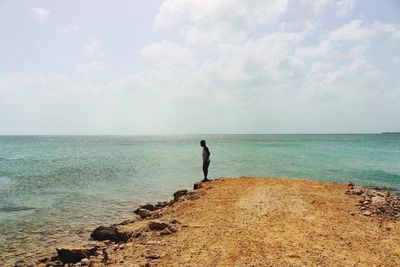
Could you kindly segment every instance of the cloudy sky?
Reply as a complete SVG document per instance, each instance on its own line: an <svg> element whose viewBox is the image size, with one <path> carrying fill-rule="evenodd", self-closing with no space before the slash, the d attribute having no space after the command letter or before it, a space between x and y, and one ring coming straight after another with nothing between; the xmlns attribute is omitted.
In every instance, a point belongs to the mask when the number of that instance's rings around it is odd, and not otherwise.
<svg viewBox="0 0 400 267"><path fill-rule="evenodd" d="M168 0L136 1L132 0L102 1L97 0L73 1L0 0L0 134L175 134L198 133L320 133L400 131L400 0Z"/></svg>

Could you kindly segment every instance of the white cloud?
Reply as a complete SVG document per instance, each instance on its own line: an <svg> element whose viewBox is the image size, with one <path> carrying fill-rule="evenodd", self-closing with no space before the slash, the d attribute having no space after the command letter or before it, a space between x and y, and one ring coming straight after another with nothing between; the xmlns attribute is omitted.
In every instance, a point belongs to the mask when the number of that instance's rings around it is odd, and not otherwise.
<svg viewBox="0 0 400 267"><path fill-rule="evenodd" d="M72 24L72 25L66 27L61 30L61 32L67 33L71 32L75 32L80 30L80 26L76 24Z"/></svg>
<svg viewBox="0 0 400 267"><path fill-rule="evenodd" d="M84 51L85 61L78 64L76 67L77 70L82 73L99 72L103 71L107 68L106 67L104 63L98 60L100 57L104 55L102 48L103 41L101 39L93 38L91 40L84 45Z"/></svg>
<svg viewBox="0 0 400 267"><path fill-rule="evenodd" d="M377 32L374 28L363 25L363 24L362 20L354 20L334 31L330 34L330 38L335 41L355 41L366 42L368 41L375 36Z"/></svg>
<svg viewBox="0 0 400 267"><path fill-rule="evenodd" d="M341 0L336 3L336 15L339 17L345 17L348 13L354 9L355 4L356 0Z"/></svg>
<svg viewBox="0 0 400 267"><path fill-rule="evenodd" d="M85 44L84 48L84 52L86 57L94 57L103 55L104 53L101 49L103 42L103 40L102 39L92 38L89 42Z"/></svg>
<svg viewBox="0 0 400 267"><path fill-rule="evenodd" d="M195 63L194 62L193 55L191 49L172 42L163 41L158 43L152 43L142 48L141 54L146 57L157 62L161 65L168 66L173 64L177 67L179 66L183 67L187 67Z"/></svg>
<svg viewBox="0 0 400 267"><path fill-rule="evenodd" d="M37 19L39 21L43 21L47 20L48 17L50 13L50 11L44 8L36 7L38 8L32 8L30 9L36 20Z"/></svg>
<svg viewBox="0 0 400 267"><path fill-rule="evenodd" d="M397 119L396 114L400 113L400 81L397 69L399 49L397 45L400 31L397 24L359 20L346 21L337 28L326 28L320 16L329 8L329 13L342 15L339 6L349 12L352 8L348 1L319 0L262 0L239 1L217 0L213 1L165 0L153 24L155 30L172 29L181 33L183 38L151 42L139 51L145 63L138 71L104 84L93 84L86 79L77 81L67 77L50 73L10 77L0 76L0 118L7 119L5 114L18 113L19 126L25 123L36 127L24 117L32 110L38 112L31 121L60 126L56 129L69 130L77 117L80 124L76 128L94 127L97 133L172 133L216 131L235 132L277 132L346 130L357 131L371 127L371 117L385 121L387 126ZM76 65L76 69L83 73L101 72L106 69L102 59L104 53L102 39L93 38L83 45L82 63ZM64 126L58 122L59 118L69 122ZM381 113L369 111L377 107L381 109ZM65 32L74 30L72 26Z"/></svg>
<svg viewBox="0 0 400 267"><path fill-rule="evenodd" d="M247 36L247 32L251 27L259 25L271 28L286 11L288 0L272 0L262 1L254 0L250 1L246 0L235 1L225 0L206 1L200 0L168 0L163 2L159 13L155 18L153 26L155 30L172 27L178 24L187 41L191 43L201 42L206 43L222 41L238 42L244 40Z"/></svg>
<svg viewBox="0 0 400 267"><path fill-rule="evenodd" d="M95 61L91 61L89 62L85 62L78 64L77 69L80 72L86 73L93 72L100 72L105 70L106 69L105 65L101 62Z"/></svg>

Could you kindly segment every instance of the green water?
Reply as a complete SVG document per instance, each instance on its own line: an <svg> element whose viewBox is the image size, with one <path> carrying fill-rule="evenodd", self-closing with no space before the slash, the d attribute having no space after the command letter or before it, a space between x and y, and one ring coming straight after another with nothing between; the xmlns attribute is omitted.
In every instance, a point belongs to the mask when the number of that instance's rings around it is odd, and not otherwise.
<svg viewBox="0 0 400 267"><path fill-rule="evenodd" d="M118 222L123 219L132 217L130 210L140 203L169 199L174 191L183 188L190 188L194 182L202 179L200 139L206 139L211 153L210 177L237 177L242 176L271 177L302 177L333 181L350 181L369 186L385 186L396 190L400 190L400 134L384 135L380 134L360 135L204 135L166 136L0 136L0 255L5 263L25 256L27 250L31 250L33 254L45 251L58 244L86 240L89 232L97 225Z"/></svg>

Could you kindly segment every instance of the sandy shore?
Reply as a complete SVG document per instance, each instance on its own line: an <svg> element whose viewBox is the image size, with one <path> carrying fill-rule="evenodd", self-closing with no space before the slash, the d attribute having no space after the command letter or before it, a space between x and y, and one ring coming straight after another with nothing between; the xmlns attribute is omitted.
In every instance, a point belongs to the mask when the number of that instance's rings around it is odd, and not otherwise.
<svg viewBox="0 0 400 267"><path fill-rule="evenodd" d="M96 247L85 252L88 258L75 265L108 266L400 266L400 220L396 220L396 206L387 217L373 206L380 200L399 199L384 192L369 200L366 191L348 185L309 180L270 178L260 179L243 177L236 179L221 179L201 184L199 189L188 192L183 191L176 195L176 200L168 203L161 203L157 206L146 206L137 211L137 218L109 228L98 229L95 239L114 239L115 242L107 241L98 242ZM42 259L42 266L51 266L50 259ZM51 261L60 264L60 259L55 256ZM74 253L82 253L78 248ZM73 248L67 248L70 254Z"/></svg>

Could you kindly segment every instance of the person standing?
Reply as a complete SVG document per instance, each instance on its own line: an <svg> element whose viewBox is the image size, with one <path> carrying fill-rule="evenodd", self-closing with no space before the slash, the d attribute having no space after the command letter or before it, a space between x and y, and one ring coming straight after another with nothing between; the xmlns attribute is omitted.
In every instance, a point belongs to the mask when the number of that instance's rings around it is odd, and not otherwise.
<svg viewBox="0 0 400 267"><path fill-rule="evenodd" d="M207 146L206 147L206 142L205 140L201 140L200 143L201 147L203 147L202 155L203 161L203 165L202 167L204 175L204 180L203 178L202 182L206 182L210 180L207 178L208 174L208 169L210 162L210 152Z"/></svg>

